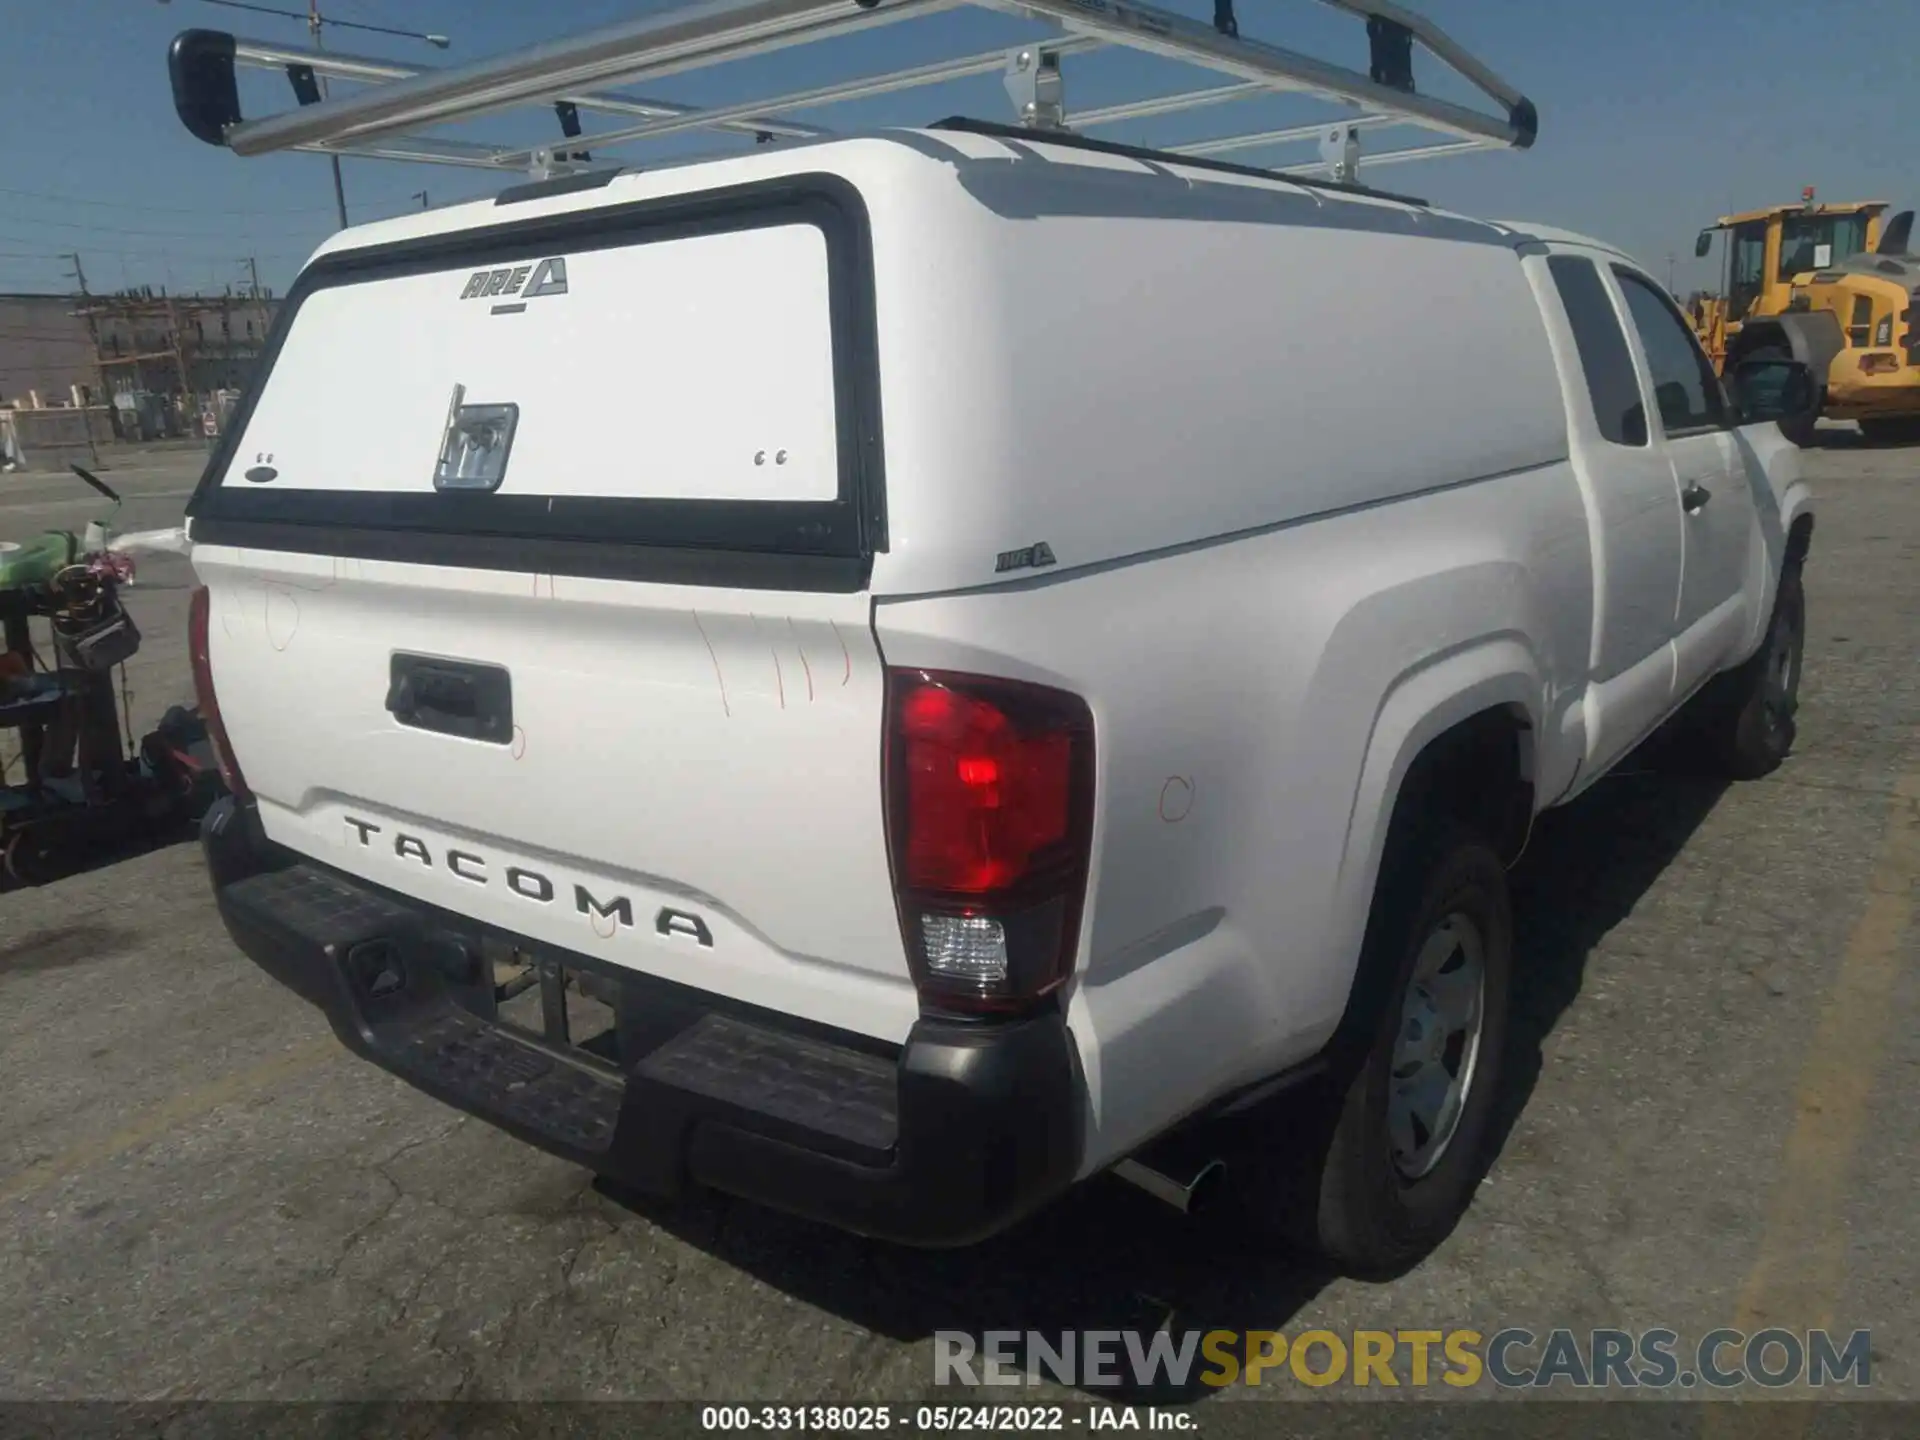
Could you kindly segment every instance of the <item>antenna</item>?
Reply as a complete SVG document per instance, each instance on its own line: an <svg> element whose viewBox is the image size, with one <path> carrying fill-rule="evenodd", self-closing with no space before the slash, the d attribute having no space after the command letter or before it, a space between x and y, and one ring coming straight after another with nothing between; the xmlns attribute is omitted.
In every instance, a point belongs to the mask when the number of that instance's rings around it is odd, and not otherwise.
<svg viewBox="0 0 1920 1440"><path fill-rule="evenodd" d="M76 463L70 463L70 469L84 482L98 493L112 502L117 509L122 504L122 497L112 488L90 471Z"/></svg>

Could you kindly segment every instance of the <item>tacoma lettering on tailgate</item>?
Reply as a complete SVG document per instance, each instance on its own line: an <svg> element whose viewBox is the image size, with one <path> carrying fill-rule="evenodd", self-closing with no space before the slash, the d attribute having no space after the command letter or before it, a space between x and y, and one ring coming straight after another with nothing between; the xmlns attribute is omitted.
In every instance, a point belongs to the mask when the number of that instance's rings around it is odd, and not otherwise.
<svg viewBox="0 0 1920 1440"><path fill-rule="evenodd" d="M545 873L514 864L503 867L472 851L444 846L436 863L433 847L424 839L346 815L345 823L353 829L364 849L387 848L397 858L431 868L442 866L455 877L483 886L492 886L496 869L505 888L525 900L542 906L554 904L563 888ZM617 893L602 899L578 881L571 885L574 911L589 921L612 921L616 927L633 928L636 909L630 897ZM708 949L714 944L710 927L697 914L662 906L654 916L654 929L660 936L687 938ZM376 835L391 836L376 848L371 838Z"/></svg>

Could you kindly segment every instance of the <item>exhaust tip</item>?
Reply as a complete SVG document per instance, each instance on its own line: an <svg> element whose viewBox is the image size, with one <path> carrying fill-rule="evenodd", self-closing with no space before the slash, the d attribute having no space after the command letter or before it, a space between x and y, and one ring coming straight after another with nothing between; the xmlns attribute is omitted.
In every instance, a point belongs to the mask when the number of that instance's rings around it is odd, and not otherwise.
<svg viewBox="0 0 1920 1440"><path fill-rule="evenodd" d="M1212 1214L1226 1190L1228 1169L1224 1161L1216 1158L1208 1162L1190 1186L1187 1214L1191 1217Z"/></svg>
<svg viewBox="0 0 1920 1440"><path fill-rule="evenodd" d="M1113 1172L1116 1176L1191 1218L1211 1209L1223 1191L1226 1172L1225 1162L1217 1158L1207 1159L1183 1179L1152 1167L1136 1159L1130 1158L1116 1164Z"/></svg>

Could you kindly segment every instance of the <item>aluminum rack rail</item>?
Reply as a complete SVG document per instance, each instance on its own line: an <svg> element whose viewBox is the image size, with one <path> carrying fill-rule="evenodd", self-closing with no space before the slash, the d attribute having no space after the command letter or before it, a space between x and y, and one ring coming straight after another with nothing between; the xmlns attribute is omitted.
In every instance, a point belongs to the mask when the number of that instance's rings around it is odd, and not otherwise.
<svg viewBox="0 0 1920 1440"><path fill-rule="evenodd" d="M699 130L734 132L764 143L825 137L834 132L790 118L826 106L994 72L1002 75L1019 125L1035 131L1070 132L1283 93L1314 95L1347 108L1319 123L1247 131L1169 147L1169 152L1202 159L1317 139L1320 162L1276 168L1352 184L1359 166L1534 144L1538 121L1534 104L1427 20L1387 0L1316 0L1365 21L1369 68L1351 69L1242 35L1233 0L1214 0L1212 23L1134 0L703 0L597 30L445 70L250 40L208 29L185 30L170 46L169 65L176 112L195 137L245 156L292 150L468 166L542 179L608 163L592 158L607 149ZM968 7L1046 23L1052 34L1010 46L735 104L705 108L606 89L680 74L807 43ZM1070 113L1065 105L1063 58L1076 52L1117 46L1214 71L1223 83ZM513 145L448 138L421 132L527 107L549 108L559 133ZM283 71L298 103L290 110L248 119L241 114L237 68ZM1493 103L1494 113L1416 92L1412 72L1416 44ZM1430 131L1438 141L1362 155L1362 135L1406 125ZM319 76L364 87L322 99ZM612 128L586 133L580 113L617 117Z"/></svg>

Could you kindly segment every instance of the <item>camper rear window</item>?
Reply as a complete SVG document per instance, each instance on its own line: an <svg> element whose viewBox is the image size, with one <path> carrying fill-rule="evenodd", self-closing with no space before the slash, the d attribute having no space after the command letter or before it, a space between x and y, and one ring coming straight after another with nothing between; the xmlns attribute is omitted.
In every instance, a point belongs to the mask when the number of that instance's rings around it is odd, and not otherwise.
<svg viewBox="0 0 1920 1440"><path fill-rule="evenodd" d="M630 204L322 258L297 283L270 339L260 374L188 509L197 541L451 563L498 563L512 545L540 547L527 563L555 573L608 573L610 548L681 552L675 573L722 554L864 561L885 541L867 216L856 191L837 176L801 176L729 191Z"/></svg>

